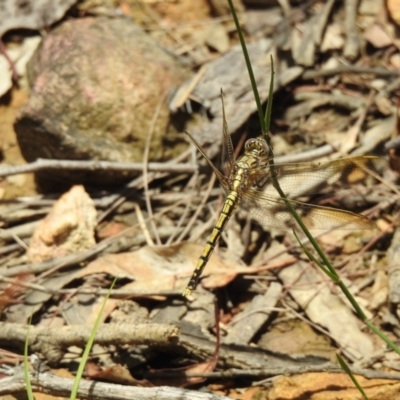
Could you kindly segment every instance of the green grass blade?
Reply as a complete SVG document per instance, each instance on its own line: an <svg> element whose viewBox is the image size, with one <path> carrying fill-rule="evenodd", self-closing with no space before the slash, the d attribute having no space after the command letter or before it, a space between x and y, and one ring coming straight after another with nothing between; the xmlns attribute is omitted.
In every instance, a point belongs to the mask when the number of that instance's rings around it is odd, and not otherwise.
<svg viewBox="0 0 400 400"><path fill-rule="evenodd" d="M368 398L366 394L361 386L355 377L347 364L342 357L338 354L336 354L337 359L341 367L344 371L350 378L361 394L363 396L364 400L368 400Z"/></svg>
<svg viewBox="0 0 400 400"><path fill-rule="evenodd" d="M274 67L274 63L272 55L270 56L271 66L271 72L270 83L268 99L266 110L264 118L265 128L265 132L263 131L264 136L265 138L269 137L272 113L273 96L274 90L274 78L275 72ZM268 145L269 145L271 149L272 147L269 141L267 140Z"/></svg>
<svg viewBox="0 0 400 400"><path fill-rule="evenodd" d="M326 268L303 244L295 231L293 231L294 234L299 244L303 251L311 261L315 263L333 282L337 283L341 280L340 279L336 274L332 274L331 271Z"/></svg>
<svg viewBox="0 0 400 400"><path fill-rule="evenodd" d="M104 300L98 316L93 327L91 334L87 343L80 363L78 369L74 382L74 383L70 398L71 400L75 400L77 396L80 381L82 378L85 366L89 356L91 349L93 345L96 333L101 322L101 318L104 311L105 306L113 288L118 278L115 278L112 283L106 296Z"/></svg>
<svg viewBox="0 0 400 400"><path fill-rule="evenodd" d="M265 124L264 114L259 94L256 81L247 49L245 41L240 25L234 6L232 0L228 0L229 5L233 18L239 38L242 49L243 54L245 61L251 84L254 95L255 100L257 107L259 118L263 133L267 132Z"/></svg>
<svg viewBox="0 0 400 400"><path fill-rule="evenodd" d="M271 180L274 187L277 191L279 195L285 203L296 222L304 233L320 258L322 262L318 262L314 256L312 258L330 278L334 278L334 282L338 285L349 301L351 303L359 318L391 348L400 355L400 349L376 327L372 323L368 322L365 315L355 299L340 278L336 271L319 245L307 228L280 187L275 170L272 149L270 142L269 130L272 111L273 83L274 69L273 61L271 64L271 78L269 96L265 117L264 116L257 86L244 38L235 9L233 5L232 0L228 0L229 5L235 23L242 49L243 54L250 79L253 92L256 103L263 134L267 143L270 147L270 158L269 162L271 174ZM307 249L306 254L311 254Z"/></svg>

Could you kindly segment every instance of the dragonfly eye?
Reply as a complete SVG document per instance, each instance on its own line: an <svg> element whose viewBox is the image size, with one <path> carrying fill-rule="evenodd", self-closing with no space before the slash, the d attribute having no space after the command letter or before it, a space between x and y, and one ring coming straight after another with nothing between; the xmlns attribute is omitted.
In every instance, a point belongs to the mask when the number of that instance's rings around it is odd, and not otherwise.
<svg viewBox="0 0 400 400"><path fill-rule="evenodd" d="M248 152L256 152L259 156L264 155L262 154L268 155L269 151L268 145L267 145L266 141L262 138L251 138L246 141L245 146L245 151Z"/></svg>

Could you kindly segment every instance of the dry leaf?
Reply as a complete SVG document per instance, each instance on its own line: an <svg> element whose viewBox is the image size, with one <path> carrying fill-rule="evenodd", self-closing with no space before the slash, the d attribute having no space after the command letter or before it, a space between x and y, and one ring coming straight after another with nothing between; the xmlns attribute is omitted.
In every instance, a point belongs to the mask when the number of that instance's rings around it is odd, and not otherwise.
<svg viewBox="0 0 400 400"><path fill-rule="evenodd" d="M8 31L12 29L16 29L20 28L38 30L51 25L62 18L68 9L78 1L76 0L26 0L22 1L18 0L8 0L2 2L1 9L2 17L0 20L0 38Z"/></svg>
<svg viewBox="0 0 400 400"><path fill-rule="evenodd" d="M373 342L370 337L360 329L359 323L358 319L354 316L352 309L336 295L332 293L326 283L321 282L322 277L322 273L310 267L305 263L299 262L289 267L283 269L279 271L278 275L292 297L303 310L311 321L329 331L332 338L344 349L357 359L370 356L374 350Z"/></svg>
<svg viewBox="0 0 400 400"><path fill-rule="evenodd" d="M400 25L400 0L387 0L387 7L390 17L395 21L397 25Z"/></svg>
<svg viewBox="0 0 400 400"><path fill-rule="evenodd" d="M208 361L181 368L171 369L154 370L155 373L159 373L163 371L172 372L177 372L176 377L172 378L148 378L155 386L169 385L167 386L186 387L204 382L205 378L193 376L194 377L186 377L178 372L193 373L202 373L213 372L216 366L217 362L217 358L214 356L208 360Z"/></svg>
<svg viewBox="0 0 400 400"><path fill-rule="evenodd" d="M223 53L229 50L230 43L228 34L225 27L221 24L213 24L208 26L205 32L205 41L207 45L218 52Z"/></svg>
<svg viewBox="0 0 400 400"><path fill-rule="evenodd" d="M11 304L16 303L21 303L22 301L16 298L26 291L26 289L24 286L13 283L8 283L0 286L0 312ZM34 275L30 274L26 274L24 275L19 275L14 278L16 282L25 283L30 282L34 280Z"/></svg>
<svg viewBox="0 0 400 400"><path fill-rule="evenodd" d="M177 245L166 247L152 247L146 246L136 251L103 256L90 263L83 269L77 273L76 278L99 273L106 273L113 276L126 278L134 280L120 289L142 292L170 290L176 289L183 290L187 283L194 269L203 250L204 245L184 242ZM202 286L208 288L223 287L233 280L239 273L255 273L266 269L266 266L253 268L237 263L226 263L214 253L207 265L203 275ZM292 256L285 264L294 262Z"/></svg>
<svg viewBox="0 0 400 400"><path fill-rule="evenodd" d="M93 379L104 380L110 382L127 385L137 386L144 387L152 387L151 383L145 380L138 380L132 377L132 376L127 368L119 364L116 364L111 367L105 369L101 371L96 371L94 366L90 372L85 375Z"/></svg>
<svg viewBox="0 0 400 400"><path fill-rule="evenodd" d="M370 308L374 310L379 309L383 305L387 303L388 299L388 279L387 274L383 271L378 271L375 280L371 293L372 295L370 299Z"/></svg>
<svg viewBox="0 0 400 400"><path fill-rule="evenodd" d="M372 24L365 30L364 35L365 39L369 42L376 48L381 48L386 47L392 44L393 42L389 35L387 33L383 28L383 27L377 24Z"/></svg>
<svg viewBox="0 0 400 400"><path fill-rule="evenodd" d="M375 104L377 107L377 108L383 115L388 116L392 114L393 112L391 101L385 96L384 95L380 95L375 98Z"/></svg>
<svg viewBox="0 0 400 400"><path fill-rule="evenodd" d="M343 30L342 26L338 23L333 23L328 25L321 45L321 52L325 53L331 50L335 50L342 49L344 45L345 41L343 35Z"/></svg>

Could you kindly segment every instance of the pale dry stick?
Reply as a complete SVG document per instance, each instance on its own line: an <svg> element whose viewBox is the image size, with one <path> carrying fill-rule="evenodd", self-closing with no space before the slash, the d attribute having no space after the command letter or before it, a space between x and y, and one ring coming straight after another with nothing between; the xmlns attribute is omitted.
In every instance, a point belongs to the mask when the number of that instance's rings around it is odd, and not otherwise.
<svg viewBox="0 0 400 400"><path fill-rule="evenodd" d="M146 28L146 31L160 31L191 27L210 25L218 24L222 22L230 22L233 18L229 15L225 16L214 17L211 19L198 19L194 21L190 21L177 23L173 23L166 25L158 25L160 26Z"/></svg>
<svg viewBox="0 0 400 400"><path fill-rule="evenodd" d="M156 200L162 203L169 204L176 203L174 202L180 201L185 198L187 202L191 202L193 198L200 198L199 190L194 190L187 184L182 190L178 192L163 193L153 194L152 199ZM216 187L212 189L211 193L211 197L220 196L223 192L222 188Z"/></svg>
<svg viewBox="0 0 400 400"><path fill-rule="evenodd" d="M18 235L12 232L11 231L11 235L12 237L18 245L26 251L29 249L25 242L21 239L20 239ZM0 228L0 232L4 232L5 230Z"/></svg>
<svg viewBox="0 0 400 400"><path fill-rule="evenodd" d="M126 201L129 196L129 193L134 189L138 190L138 186L143 185L143 177L138 177L127 184L124 189L122 194L116 195L112 202L106 210L97 217L97 225L102 221L109 215L113 212L121 205ZM168 175L167 173L152 173L149 179L153 180L158 179L164 177Z"/></svg>
<svg viewBox="0 0 400 400"><path fill-rule="evenodd" d="M5 245L0 248L0 256L5 254L19 250L20 250L21 246L17 243L12 243L14 244ZM27 245L26 242L25 245Z"/></svg>
<svg viewBox="0 0 400 400"><path fill-rule="evenodd" d="M257 268L257 266L261 266L269 263L276 258L277 258L291 251L300 248L302 244L303 246L309 243L309 239L305 237L305 238L301 239L299 244L296 240L296 242L290 246L274 254L260 260L256 262L251 266ZM319 233L315 235L314 234L314 238L317 238L324 235L330 231L324 231Z"/></svg>
<svg viewBox="0 0 400 400"><path fill-rule="evenodd" d="M53 206L56 201L57 201L55 196L48 196L44 197L43 195L35 195L31 196L24 196L18 197L11 199L6 200L5 202L10 203L16 203L22 205L36 207L49 207Z"/></svg>
<svg viewBox="0 0 400 400"><path fill-rule="evenodd" d="M327 77L344 73L369 74L384 77L398 77L400 74L400 70L390 70L382 68L367 67L363 67L351 65L341 65L332 69L320 70L308 70L304 72L300 77L305 80L309 80L322 77Z"/></svg>
<svg viewBox="0 0 400 400"><path fill-rule="evenodd" d="M270 263L267 265L262 266L258 267L250 266L248 267L248 271L242 276L248 279L264 279L271 278L276 279L276 277L266 276L265 275L260 277L258 276L251 275L247 275L248 272L248 274L252 274L265 271L270 271L276 269L281 269L285 267L289 266L299 261L299 258L294 256L286 256L288 257L282 260L276 261L274 263Z"/></svg>
<svg viewBox="0 0 400 400"><path fill-rule="evenodd" d="M150 233L145 222L142 212L138 204L136 203L135 202L134 206L140 227L146 239L147 245L153 247L154 245L154 241L153 241Z"/></svg>
<svg viewBox="0 0 400 400"><path fill-rule="evenodd" d="M197 209L197 210L190 220L186 227L186 228L181 234L175 242L176 243L181 243L181 242L194 223L201 210L203 209L204 205L208 198L211 192L207 191L206 195L203 198ZM211 179L210 183L209 184L208 189L212 188L214 186L215 180ZM196 160L195 149L192 149L191 152L192 159ZM192 174L192 179L198 178L199 174L197 170L193 176Z"/></svg>
<svg viewBox="0 0 400 400"><path fill-rule="evenodd" d="M164 164L166 167L166 173L155 173L149 174L148 179L154 180L163 177L168 176L168 166L173 165L180 165L179 162L187 158L191 151L190 152L190 148L172 160ZM113 204L110 205L109 209L103 212L98 218L98 223L108 216L112 212L124 202L125 202L128 196L127 194L120 194L117 198L113 200ZM141 176L128 183L125 188L126 192L127 191L134 187L138 189L143 186L143 177ZM143 164L141 164L141 173L143 170Z"/></svg>
<svg viewBox="0 0 400 400"><path fill-rule="evenodd" d="M347 131L346 138L346 142L340 146L339 155L345 156L355 147L357 139L361 131L361 128L367 116L367 114L372 104L372 103L376 96L376 90L372 89L368 96L367 102L361 113L356 121Z"/></svg>
<svg viewBox="0 0 400 400"><path fill-rule="evenodd" d="M206 221L194 231L192 232L191 233L188 239L191 242L196 242L200 237L201 239L202 235L210 231L215 225L215 221L218 217L219 213L219 210L222 204L222 198L219 198L218 205L218 207L213 207L209 204L207 204L207 207L210 214L210 218Z"/></svg>
<svg viewBox="0 0 400 400"><path fill-rule="evenodd" d="M33 274L40 273L51 270L51 273L60 269L64 267L70 266L85 261L89 258L103 251L112 244L104 241L86 251L76 254L69 255L61 258L40 263L22 265L13 267L3 272L2 276L15 276L21 274ZM38 278L34 279L37 280Z"/></svg>
<svg viewBox="0 0 400 400"><path fill-rule="evenodd" d="M61 289L55 290L48 287L30 282L24 282L17 278L10 278L0 275L0 282L4 282L13 285L55 295L69 295L77 293L78 294L88 294L102 296L110 295L110 298L114 298L121 299L142 297L157 296L181 296L181 290L145 291L138 291L132 292L132 290L114 289L110 294L108 289L97 288L95 287L91 288L85 287L66 289Z"/></svg>
<svg viewBox="0 0 400 400"><path fill-rule="evenodd" d="M2 343L16 343L20 342L24 343L28 333L30 347L33 352L40 352L50 361L55 362L59 362L63 356L65 348L74 345L81 346L86 344L91 334L92 326L88 325L75 325L52 327L31 326L13 323L4 322L0 322L0 339ZM173 325L152 323L147 324L145 323L141 324L121 320L121 321L105 324L101 324L96 331L96 336L95 340L97 344L109 345L142 344L171 346L177 343L179 338L179 328Z"/></svg>
<svg viewBox="0 0 400 400"><path fill-rule="evenodd" d="M76 258L78 261L80 258L80 262L85 261L89 258L97 254L98 252L103 251L111 244L100 242L100 243L87 251L78 254ZM61 261L51 268L46 270L35 278L35 281L38 281L46 277L51 275L55 272L56 272L62 268L68 266L64 263L66 262ZM71 259L73 260L75 255L72 255ZM78 262L76 262L72 264L76 264ZM99 245L103 244L103 246Z"/></svg>
<svg viewBox="0 0 400 400"><path fill-rule="evenodd" d="M185 206L185 209L177 225L179 227L183 221L189 211L192 204L191 202L187 202ZM196 171L191 177L189 181L186 186L187 187L192 185L193 183L194 187L196 182L199 177L199 171ZM196 157L195 152L189 146L191 159L195 161ZM167 242L169 246L170 245L172 244L174 239L175 239L175 235L171 235L171 236ZM182 240L184 236L182 236L182 232L181 231L181 236L174 242L179 244Z"/></svg>
<svg viewBox="0 0 400 400"><path fill-rule="evenodd" d="M99 170L114 171L124 171L141 173L143 170L143 163L99 161L85 161L65 160L43 159L39 158L34 162L18 166L6 167L0 167L0 177L4 177L9 176L46 170L60 169L69 170L84 170L95 171ZM169 161L164 163L156 162L149 163L147 167L149 172L175 173L179 174L184 173L193 173L198 167L192 164L177 164Z"/></svg>
<svg viewBox="0 0 400 400"><path fill-rule="evenodd" d="M15 370L14 366L19 365L21 366L24 360L24 355L22 354L18 354L3 348L0 351L1 361L2 359L2 364L0 368L0 370L3 375L3 377L6 375L13 375L13 374Z"/></svg>
<svg viewBox="0 0 400 400"><path fill-rule="evenodd" d="M252 382L252 387L267 386L271 386L271 381L275 381L280 376L284 376L295 375L300 376L309 373L318 372L343 374L343 369L337 365L328 362L321 365L302 365L293 367L289 366L279 367L275 366L271 367L266 367L262 369L239 369L231 368L216 372L185 372L184 377L199 377L209 379L227 379L240 378L271 377L257 382ZM353 365L351 369L354 374L363 376L369 379L383 379L400 380L400 374L372 370L370 369L354 368ZM167 378L176 377L176 372L159 371L156 376L158 377ZM142 378L154 378L155 376L153 373L144 373ZM385 354L382 351L382 356Z"/></svg>
<svg viewBox="0 0 400 400"><path fill-rule="evenodd" d="M400 191L396 185L383 178L383 177L373 170L363 166L363 170L365 171L371 176L378 181L382 183L395 193L398 195L400 195Z"/></svg>
<svg viewBox="0 0 400 400"><path fill-rule="evenodd" d="M225 325L225 328L228 328L234 325L255 314L261 313L270 314L271 312L275 312L279 313L280 312L284 313L288 311L287 309L278 307L273 307L267 306L269 307L264 307L256 309L253 310L237 317L237 316L232 319L229 323Z"/></svg>
<svg viewBox="0 0 400 400"><path fill-rule="evenodd" d="M173 112L175 112L183 106L200 80L204 73L206 69L207 64L203 64L199 70L196 74L189 82L186 86L180 86L175 92L169 102L169 109Z"/></svg>
<svg viewBox="0 0 400 400"><path fill-rule="evenodd" d="M357 252L357 254L351 256L349 259L343 266L340 270L342 272L356 260L358 259L368 250L379 240L388 233L389 233L399 224L400 220L400 216L398 215L392 222L392 223L385 227L385 229L381 231L378 235L374 236L361 250Z"/></svg>
<svg viewBox="0 0 400 400"><path fill-rule="evenodd" d="M354 60L358 55L360 51L360 42L359 33L357 29L358 26L357 21L357 13L359 2L359 0L344 0L345 12L345 19L344 23L345 27L345 33L346 39L344 51L344 56L350 60Z"/></svg>
<svg viewBox="0 0 400 400"><path fill-rule="evenodd" d="M391 93L392 92L397 91L400 87L400 78L397 78L386 86L383 90L382 92L383 95L387 95L388 98Z"/></svg>
<svg viewBox="0 0 400 400"><path fill-rule="evenodd" d="M147 166L151 140L153 136L155 128L156 123L158 118L163 104L166 97L165 93L160 99L156 107L152 120L150 121L150 125L148 134L145 143L143 159L143 184L145 200L147 211L150 218L150 225L157 243L157 245L161 245L161 241L158 235L157 228L154 221L152 208L149 194L149 190L148 183L149 185Z"/></svg>
<svg viewBox="0 0 400 400"><path fill-rule="evenodd" d="M44 292L48 292L52 294L66 294L70 295L75 292L91 294L107 295L108 289L90 288L66 289L60 289L56 291L52 290L40 285L30 282L25 282L18 278L17 279L9 278L5 276L0 274L0 281L2 281L19 286L27 287ZM141 297L155 295L175 295L179 293L172 290L158 292L140 291L135 291L133 294L132 290L118 290L114 289L113 293L110 296L120 298L129 296L130 297ZM161 228L160 233L161 237L165 237L170 235L169 229L165 229ZM145 238L141 238L138 234L135 237L135 242L139 243L145 241ZM33 268L31 272L35 272ZM105 258L107 256L102 256Z"/></svg>
<svg viewBox="0 0 400 400"><path fill-rule="evenodd" d="M190 230L198 217L208 199L213 188L215 184L216 179L216 175L214 173L211 178L204 196L199 206L196 210L185 229L184 230L181 234L176 241L176 243L180 243Z"/></svg>
<svg viewBox="0 0 400 400"><path fill-rule="evenodd" d="M185 207L177 224L176 225L177 228L180 228L185 220L190 210L193 203L192 202L194 195L192 195L185 204ZM177 231L171 234L171 235L165 243L166 246L170 246L175 238L176 234L177 236ZM198 173L195 173L190 179L188 183L185 187L186 188L191 187L192 185L192 181L196 180L198 176Z"/></svg>
<svg viewBox="0 0 400 400"><path fill-rule="evenodd" d="M20 279L16 278L9 278L5 276L1 275L0 276L0 281L3 282L20 287L39 291L52 294L54 295L61 294L56 290L54 290L41 285L30 282L25 282ZM75 290L77 289L72 289Z"/></svg>
<svg viewBox="0 0 400 400"><path fill-rule="evenodd" d="M285 17L285 18L289 19L292 13L292 11L290 3L288 0L278 0L278 4L279 4L282 10L283 14Z"/></svg>
<svg viewBox="0 0 400 400"><path fill-rule="evenodd" d="M21 274L33 273L33 274L47 271L51 268L51 273L65 267L73 265L85 261L89 258L94 256L99 253L105 251L107 247L111 246L116 240L136 230L139 224L136 224L131 227L127 228L115 235L102 241L90 249L77 254L68 255L62 258L35 264L31 264L16 266L4 272L2 276L13 276ZM160 216L170 211L180 203L184 203L187 199L183 199L171 206L165 208L154 215L155 218Z"/></svg>
<svg viewBox="0 0 400 400"><path fill-rule="evenodd" d="M400 200L400 195L394 195L396 196L392 196L390 199L386 199L382 202L378 203L374 206L368 209L365 213L366 216L373 215L377 212L375 211L380 211L384 209L386 209L390 206L394 204L398 204ZM383 206L382 204L383 202Z"/></svg>
<svg viewBox="0 0 400 400"><path fill-rule="evenodd" d="M166 386L148 387L137 387L118 384L88 381L83 379L80 382L77 394L78 398L85 399L108 400L152 400L156 399L171 400L232 400L232 398L226 396L203 392L196 390L183 389ZM70 397L71 389L74 384L74 379L58 377L48 372L40 373L30 372L29 379L34 392L50 394L60 397ZM0 395L3 396L12 393L22 393L26 392L26 381L22 370L10 377L5 377L0 380Z"/></svg>
<svg viewBox="0 0 400 400"><path fill-rule="evenodd" d="M2 229L0 232L0 240L8 240L12 239L14 235L19 235L17 236L25 238L31 236L34 230L35 230L39 223L39 221L35 220L33 221L27 222L7 228L8 229Z"/></svg>
<svg viewBox="0 0 400 400"><path fill-rule="evenodd" d="M337 141L331 144L327 144L320 147L299 153L289 154L284 156L280 156L274 157L274 161L276 164L293 163L297 163L307 161L313 161L320 158L330 155L333 153L337 152L337 150L340 146L341 142Z"/></svg>
<svg viewBox="0 0 400 400"><path fill-rule="evenodd" d="M332 8L335 2L335 0L328 0L325 4L321 13L320 17L317 22L316 26L314 28L314 40L316 45L320 46L322 42L323 36L325 32L329 17L331 13Z"/></svg>

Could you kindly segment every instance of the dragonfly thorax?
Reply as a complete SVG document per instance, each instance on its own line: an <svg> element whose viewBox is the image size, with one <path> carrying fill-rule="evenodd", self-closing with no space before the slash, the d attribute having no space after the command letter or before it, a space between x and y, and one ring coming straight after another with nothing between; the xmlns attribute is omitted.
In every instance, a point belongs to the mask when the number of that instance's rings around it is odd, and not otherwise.
<svg viewBox="0 0 400 400"><path fill-rule="evenodd" d="M269 152L269 148L264 138L259 137L257 138L252 138L247 140L245 144L245 154L251 154L257 157L264 157L268 156Z"/></svg>

